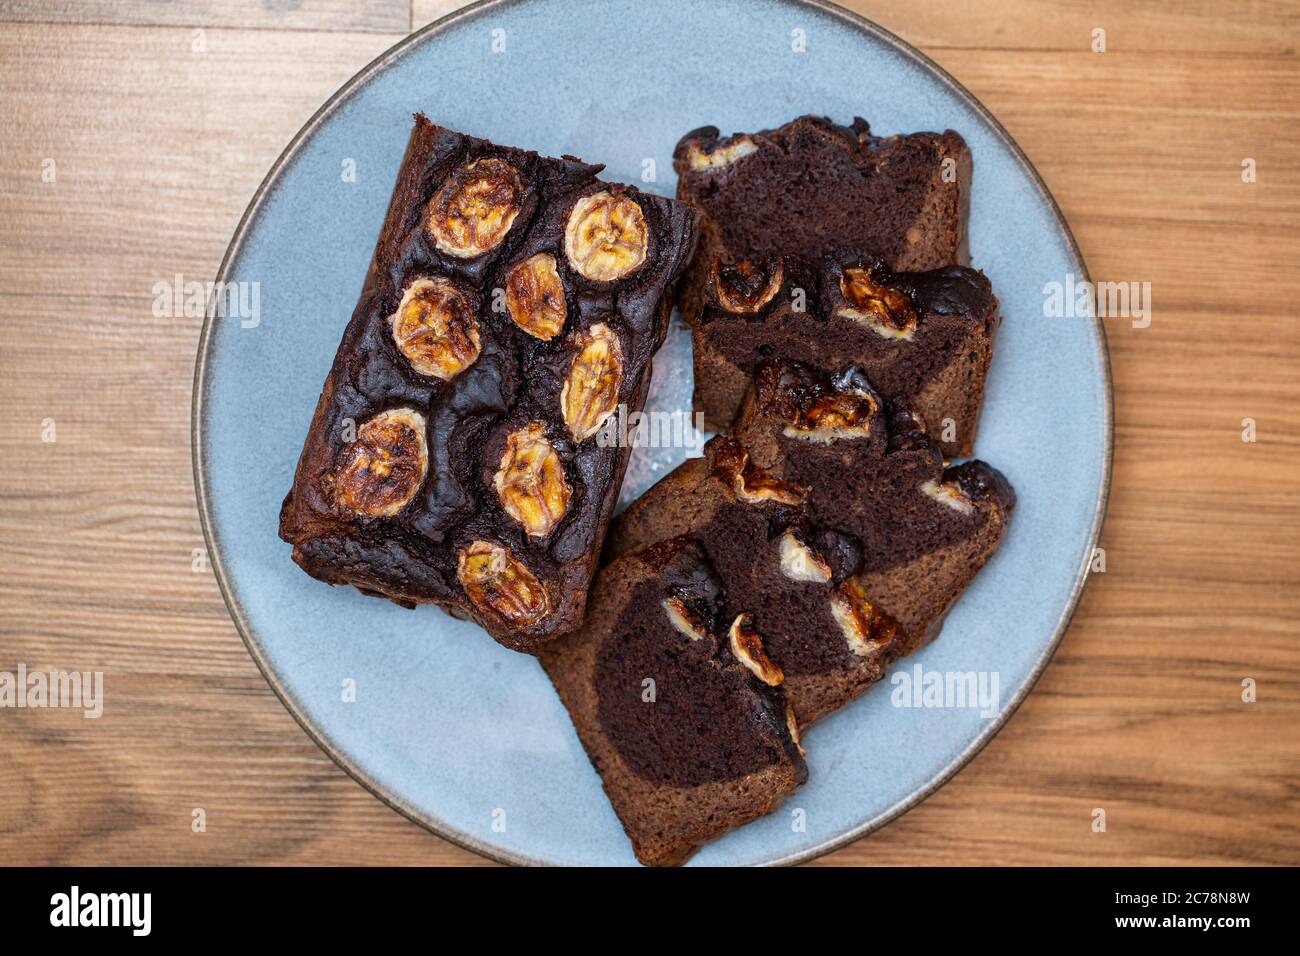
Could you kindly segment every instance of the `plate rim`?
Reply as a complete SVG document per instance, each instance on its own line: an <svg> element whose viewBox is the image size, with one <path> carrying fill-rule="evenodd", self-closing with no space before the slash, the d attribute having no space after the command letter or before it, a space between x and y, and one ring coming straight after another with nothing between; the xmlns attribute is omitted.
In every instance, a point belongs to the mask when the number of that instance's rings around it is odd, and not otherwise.
<svg viewBox="0 0 1300 956"><path fill-rule="evenodd" d="M216 536L206 476L202 426L205 395L211 384L211 345L216 307L215 298L208 302L196 352L191 408L191 460L198 510L208 555L222 598L244 645L268 685L308 738L354 781L394 811L450 843L496 862L517 865L560 865L553 861L497 847L429 816L387 791L313 726L290 691L274 673L228 581L223 555ZM1092 552L1098 544L1107 511L1113 473L1114 429L1113 383L1107 338L1102 318L1092 316L1102 377L1104 445L1101 482L1084 555L1055 631L1020 691L970 744L912 794L878 814L814 846L767 860L760 865L794 865L812 860L858 840L908 812L946 784L998 734L1032 691L1059 647L1078 608L1090 573ZM241 216L218 269L215 282L225 283L233 260L241 253L252 223L277 186L281 175L315 131L355 94L412 47L490 9L526 4L532 0L476 0L411 32L369 62L327 98L291 139L261 181ZM1090 281L1090 273L1067 220L1039 172L1009 132L987 107L938 63L900 37L867 18L827 0L775 0L791 6L807 8L830 17L885 44L938 79L983 120L1013 156L1050 209L1084 280Z"/></svg>

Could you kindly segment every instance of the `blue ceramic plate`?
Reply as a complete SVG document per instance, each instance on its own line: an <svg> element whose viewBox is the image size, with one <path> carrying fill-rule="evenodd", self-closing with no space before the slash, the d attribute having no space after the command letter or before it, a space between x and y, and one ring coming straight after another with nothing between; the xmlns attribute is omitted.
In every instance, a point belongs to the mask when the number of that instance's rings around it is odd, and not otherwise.
<svg viewBox="0 0 1300 956"><path fill-rule="evenodd" d="M896 707L901 687L882 686L807 733L810 780L781 810L708 846L693 861L700 864L756 864L806 860L877 828L934 791L990 739L1027 693L1058 644L1079 598L1102 519L1109 477L1111 422L1107 353L1100 324L1091 319L1044 318L1044 285L1087 275L1067 226L1029 162L988 112L938 67L881 29L829 5L771 0L528 0L474 5L411 36L363 70L315 115L274 165L237 229L219 279L259 284L258 312L207 320L198 354L193 421L197 489L215 569L236 624L271 685L314 740L357 780L399 811L454 842L505 862L632 864L631 849L559 702L538 665L430 606L413 611L313 580L297 569L276 533L277 516L324 378L359 293L416 110L455 129L554 155L569 153L607 164L606 175L672 196L671 151L682 133L708 123L727 131L771 127L809 111L845 122L862 114L879 134L950 127L964 134L976 165L970 232L973 261L992 278L1004 315L978 438L978 453L1010 476L1020 500L1008 539L950 615L943 637L898 669L997 675L997 700L989 709ZM690 407L689 339L678 328L657 363L653 406L674 411ZM638 457L623 494L626 502L685 454L679 450ZM652 159L657 181L643 180Z"/></svg>

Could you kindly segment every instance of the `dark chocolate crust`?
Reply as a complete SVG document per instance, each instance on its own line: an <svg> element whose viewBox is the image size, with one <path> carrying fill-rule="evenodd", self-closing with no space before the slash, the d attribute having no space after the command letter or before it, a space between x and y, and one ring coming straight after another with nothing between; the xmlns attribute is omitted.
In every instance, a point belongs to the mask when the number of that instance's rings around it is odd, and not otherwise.
<svg viewBox="0 0 1300 956"><path fill-rule="evenodd" d="M784 687L801 727L820 718L867 690L897 660L936 636L951 605L1000 544L1015 501L1010 485L994 468L978 461L950 467L910 409L889 407L874 391L860 369L849 368L832 375L805 366L771 364L761 368L732 435L711 440L703 459L692 459L654 486L615 521L606 546L607 559L636 553L667 537L685 536L697 542L715 568L732 603L755 608L755 623L769 654L785 673ZM860 433L825 443L788 435L786 427L796 410L806 410L819 397L853 390L873 409ZM891 639L872 653L854 652L830 604L849 578L857 584L893 630ZM740 501L735 489L736 461L746 468L804 492L797 506L777 500ZM783 571L781 541L790 531L826 562L826 580L793 580Z"/></svg>
<svg viewBox="0 0 1300 956"><path fill-rule="evenodd" d="M667 541L605 567L595 581L585 627L540 649L538 656L569 711L580 738L629 837L639 860L650 866L682 863L700 844L772 810L806 778L807 770L788 721L783 692L761 681L734 657L725 636L734 606L701 549L687 538ZM675 597L689 606L701 630L693 638L673 625L662 604Z"/></svg>
<svg viewBox="0 0 1300 956"><path fill-rule="evenodd" d="M652 360L666 333L673 286L690 258L696 238L696 213L678 202L596 179L601 167L500 146L449 130L417 117L366 281L324 386L280 521L280 536L293 545L293 559L313 576L332 584L347 584L402 604L437 603L457 616L476 620L502 644L524 651L580 625L595 561L627 462L628 449L571 437L561 416L560 395L581 334L601 322L618 335L625 365L618 398L630 411L642 408ZM407 506L391 517L360 517L339 507L329 488L331 474L348 445L348 429L387 409L413 408L427 419L428 476ZM396 346L389 322L409 284L419 277L446 277L468 292L476 307L481 353L449 382L417 373ZM440 250L425 227L428 206L443 183L471 161L500 158L515 168L522 186L520 209L501 244L483 254L463 259ZM645 219L649 239L644 263L617 282L593 282L569 267L564 250L564 222L578 199L601 190L636 201ZM542 422L573 493L562 518L544 537L531 537L504 509L492 484L509 434L532 421ZM549 612L526 624L514 623L469 601L457 577L458 551L477 539L504 546L535 576L548 595ZM538 251L553 254L568 304L562 333L548 342L530 336L512 322L499 303L509 269Z"/></svg>

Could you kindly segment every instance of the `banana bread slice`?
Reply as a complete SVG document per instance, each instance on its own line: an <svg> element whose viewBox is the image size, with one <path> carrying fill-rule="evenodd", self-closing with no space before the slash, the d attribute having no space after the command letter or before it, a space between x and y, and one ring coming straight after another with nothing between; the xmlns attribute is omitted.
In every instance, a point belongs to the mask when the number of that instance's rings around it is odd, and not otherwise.
<svg viewBox="0 0 1300 956"><path fill-rule="evenodd" d="M889 409L857 367L832 375L802 365L776 364L762 367L733 435L712 439L703 459L690 460L640 497L613 525L607 544L608 557L634 553L667 537L688 536L697 542L716 569L731 600L753 610L754 624L770 657L785 675L784 685L799 725L808 725L862 693L896 661L936 636L949 607L1000 544L1015 500L1010 486L996 470L980 461L949 467L913 411Z"/></svg>
<svg viewBox="0 0 1300 956"><path fill-rule="evenodd" d="M781 675L752 631L749 614L739 613L698 544L680 537L623 558L604 568L596 578L584 628L541 649L539 659L556 687L640 861L647 865L679 865L703 842L770 812L806 778L807 772L781 685Z"/></svg>
<svg viewBox="0 0 1300 956"><path fill-rule="evenodd" d="M996 304L986 279L973 271L946 268L966 262L966 226L972 166L969 149L954 131L876 138L861 118L845 128L826 119L804 116L774 130L723 138L711 127L688 134L677 146L678 197L703 213L701 240L680 294L683 313L694 332L695 405L713 431L730 427L755 364L765 360L803 360L826 367L862 364L886 398L915 404L927 417L948 454L969 454L992 346Z"/></svg>
<svg viewBox="0 0 1300 956"><path fill-rule="evenodd" d="M891 273L879 260L846 251L825 258L815 270L772 260L761 269L747 264L712 269L693 331L696 404L716 429L730 427L756 367L764 361L804 361L823 368L841 368L851 363L864 369L881 395L895 403L913 405L935 429L935 437L950 456L970 454L1000 316L990 282L981 272L958 265L917 273Z"/></svg>
<svg viewBox="0 0 1300 956"><path fill-rule="evenodd" d="M678 197L696 207L706 216L702 253L731 261L779 255L814 261L847 245L881 257L890 268L900 271L925 270L967 261L966 232L972 174L971 152L960 135L953 131L874 137L866 120L855 118L847 128L826 118L804 115L774 130L720 137L717 127L704 127L686 134L675 149L674 166L679 178Z"/></svg>

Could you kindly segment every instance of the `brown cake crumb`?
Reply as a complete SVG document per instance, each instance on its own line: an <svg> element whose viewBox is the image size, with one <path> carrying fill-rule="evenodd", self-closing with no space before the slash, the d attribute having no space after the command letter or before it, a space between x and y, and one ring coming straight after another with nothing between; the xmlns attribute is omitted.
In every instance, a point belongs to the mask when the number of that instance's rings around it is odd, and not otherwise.
<svg viewBox="0 0 1300 956"><path fill-rule="evenodd" d="M687 536L705 551L732 602L751 610L768 655L784 674L784 685L801 727L820 718L869 688L893 662L936 636L949 607L1000 544L1015 500L1009 484L996 470L979 461L949 467L913 411L887 405L860 368L850 367L833 375L798 364L763 365L731 436L718 436L707 445L705 458L688 461L649 490L613 524L607 545L608 558L634 553L668 537ZM737 469L761 474L766 482L803 491L799 497L746 502L735 491ZM799 431L820 408L826 434L814 441Z"/></svg>
<svg viewBox="0 0 1300 956"><path fill-rule="evenodd" d="M579 736L628 835L638 859L646 865L680 865L704 842L775 809L808 775L779 678L770 666L762 677L753 671L753 659L764 657L760 634L749 635L738 657L728 636L744 622L701 548L689 539L680 537L613 562L597 575L584 628L545 647L538 656L570 713Z"/></svg>

